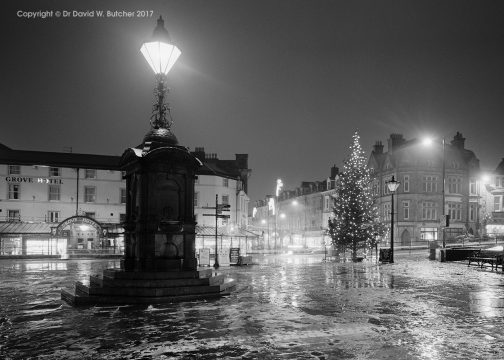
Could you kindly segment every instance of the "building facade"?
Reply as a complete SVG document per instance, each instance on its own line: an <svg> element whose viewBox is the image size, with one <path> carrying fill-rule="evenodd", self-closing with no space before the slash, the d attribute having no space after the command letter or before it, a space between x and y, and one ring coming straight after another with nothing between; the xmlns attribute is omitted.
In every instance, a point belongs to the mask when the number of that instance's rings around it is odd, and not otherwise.
<svg viewBox="0 0 504 360"><path fill-rule="evenodd" d="M293 190L285 190L280 193L277 200L273 195L264 200L257 201L251 222L253 229L261 235L261 248L269 251L304 250L319 250L324 249L324 245L330 243L330 239L326 234L329 219L332 212L338 177L338 168L333 166L329 177L325 181L302 182L300 187Z"/></svg>
<svg viewBox="0 0 504 360"><path fill-rule="evenodd" d="M480 177L481 173L478 159L472 151L465 148L465 138L458 132L450 142L443 140L428 145L416 139L407 140L400 134L392 134L388 140L388 148L386 153L380 140L376 143L370 156L368 165L374 175L373 192L380 210L380 215L383 221L390 221L391 211L391 195L386 184L393 177L401 183L395 194L395 244L406 247L411 246L425 246L431 241L442 240L449 241L464 233L478 234L480 230L481 208ZM444 214L449 215L448 226L445 219Z"/></svg>
<svg viewBox="0 0 504 360"><path fill-rule="evenodd" d="M119 167L120 157L100 155L13 150L3 145L0 148L0 255L23 255L40 254L53 255L83 252L102 252L123 253L123 230L120 223L124 222L126 198L126 185ZM205 227L215 227L215 218L210 219L203 216L203 205L215 206L215 196L217 195L220 203L230 203L230 217L225 223L220 220L218 226L233 225L239 229L247 227L247 215L248 197L245 191L249 174L247 154L237 154L237 160L219 160L213 154L211 161L207 161L202 147L195 153L204 164L196 180L195 217L203 233Z"/></svg>

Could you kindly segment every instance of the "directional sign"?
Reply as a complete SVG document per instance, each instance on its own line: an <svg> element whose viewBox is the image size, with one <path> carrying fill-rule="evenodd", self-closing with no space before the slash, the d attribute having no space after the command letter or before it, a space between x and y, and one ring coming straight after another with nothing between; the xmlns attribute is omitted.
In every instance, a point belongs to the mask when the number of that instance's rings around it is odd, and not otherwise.
<svg viewBox="0 0 504 360"><path fill-rule="evenodd" d="M217 215L218 218L222 218L229 219L230 217L230 215Z"/></svg>

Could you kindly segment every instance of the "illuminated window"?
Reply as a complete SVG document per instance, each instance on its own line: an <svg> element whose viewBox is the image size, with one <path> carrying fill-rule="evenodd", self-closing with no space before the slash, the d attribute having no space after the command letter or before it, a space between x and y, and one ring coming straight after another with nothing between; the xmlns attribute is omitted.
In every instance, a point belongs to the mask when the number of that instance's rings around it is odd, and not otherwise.
<svg viewBox="0 0 504 360"><path fill-rule="evenodd" d="M59 201L60 199L60 186L58 185L49 185L49 193L48 200L51 201Z"/></svg>
<svg viewBox="0 0 504 360"><path fill-rule="evenodd" d="M8 186L8 199L11 200L19 200L20 198L20 184L9 183Z"/></svg>
<svg viewBox="0 0 504 360"><path fill-rule="evenodd" d="M21 173L20 169L21 170L19 165L8 165L8 175L20 175Z"/></svg>
<svg viewBox="0 0 504 360"><path fill-rule="evenodd" d="M86 179L95 179L96 177L96 170L94 169L86 169L84 173L85 180Z"/></svg>
<svg viewBox="0 0 504 360"><path fill-rule="evenodd" d="M85 186L84 189L84 201L87 202L95 202L96 200L96 187L92 186Z"/></svg>
<svg viewBox="0 0 504 360"><path fill-rule="evenodd" d="M52 177L60 177L61 175L61 169L57 167L49 167L49 176Z"/></svg>

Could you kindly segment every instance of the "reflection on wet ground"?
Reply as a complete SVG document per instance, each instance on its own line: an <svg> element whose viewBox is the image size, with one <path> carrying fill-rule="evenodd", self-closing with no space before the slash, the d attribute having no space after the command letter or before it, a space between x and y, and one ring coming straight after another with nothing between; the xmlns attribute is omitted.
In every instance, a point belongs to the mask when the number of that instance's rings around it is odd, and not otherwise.
<svg viewBox="0 0 504 360"><path fill-rule="evenodd" d="M145 306L125 306L73 308L60 301L60 289L72 287L75 281L87 281L89 274L97 274L106 268L119 266L118 261L83 260L77 261L0 261L0 358L15 359L28 357L46 359L203 359L231 358L240 359L449 359L504 359L504 275L500 272L483 270L460 263L442 263L428 261L426 252L414 254L396 254L396 264L322 262L323 255L300 255L257 257L258 265L219 270L238 280L238 288L231 296L217 300Z"/></svg>

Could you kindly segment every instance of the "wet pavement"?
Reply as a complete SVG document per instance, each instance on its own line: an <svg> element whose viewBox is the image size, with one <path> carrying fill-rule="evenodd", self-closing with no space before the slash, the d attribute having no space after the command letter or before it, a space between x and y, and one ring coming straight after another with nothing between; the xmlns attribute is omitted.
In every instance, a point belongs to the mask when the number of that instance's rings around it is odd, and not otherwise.
<svg viewBox="0 0 504 360"><path fill-rule="evenodd" d="M0 260L0 359L305 359L504 359L504 274L459 263L442 263L427 260L427 249L413 254L396 252L396 264L322 262L323 255L286 255L255 257L259 264L245 267L232 267L221 271L238 280L238 287L232 295L221 299L148 306L121 306L74 308L60 301L60 288L72 288L75 281L87 282L90 274L101 274L102 269L119 266L119 261L90 260L32 261L22 260Z"/></svg>

